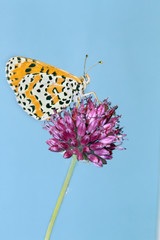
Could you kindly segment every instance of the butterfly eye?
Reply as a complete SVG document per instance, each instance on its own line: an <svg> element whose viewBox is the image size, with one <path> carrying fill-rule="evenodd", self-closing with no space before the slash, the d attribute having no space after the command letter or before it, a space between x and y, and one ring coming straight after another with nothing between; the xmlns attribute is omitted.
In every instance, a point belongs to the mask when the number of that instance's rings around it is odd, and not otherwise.
<svg viewBox="0 0 160 240"><path fill-rule="evenodd" d="M88 74L85 75L86 84L89 84L90 82L90 78Z"/></svg>

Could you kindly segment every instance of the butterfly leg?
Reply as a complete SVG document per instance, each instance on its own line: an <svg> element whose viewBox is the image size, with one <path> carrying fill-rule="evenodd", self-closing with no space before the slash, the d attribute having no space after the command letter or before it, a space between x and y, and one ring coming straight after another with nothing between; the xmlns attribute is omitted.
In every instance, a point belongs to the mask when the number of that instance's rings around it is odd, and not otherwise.
<svg viewBox="0 0 160 240"><path fill-rule="evenodd" d="M98 98L95 92L93 90L92 92L84 94L83 97L93 94L94 94L95 97L99 104L101 104L101 103ZM81 97L78 98L77 108L78 108L80 103Z"/></svg>
<svg viewBox="0 0 160 240"><path fill-rule="evenodd" d="M79 107L80 101L80 99L82 98L78 97L77 109Z"/></svg>
<svg viewBox="0 0 160 240"><path fill-rule="evenodd" d="M99 104L101 104L101 103L98 98L95 92L94 91L87 93L82 96L87 96L93 94L94 94L95 97Z"/></svg>

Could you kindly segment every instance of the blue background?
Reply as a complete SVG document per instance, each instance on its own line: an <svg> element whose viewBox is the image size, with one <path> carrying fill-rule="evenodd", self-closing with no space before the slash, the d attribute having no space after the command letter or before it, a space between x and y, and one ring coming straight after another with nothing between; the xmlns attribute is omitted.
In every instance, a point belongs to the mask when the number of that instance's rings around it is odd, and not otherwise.
<svg viewBox="0 0 160 240"><path fill-rule="evenodd" d="M85 54L89 55L87 67L102 59L105 64L97 66L90 71L91 82L85 92L95 91L101 101L108 96L113 105L119 104L118 114L122 114L121 123L125 128L129 140L124 143L127 151L115 151L113 160L109 161L107 166L100 168L82 163L77 164L73 177L56 221L51 239L59 240L68 239L85 240L89 239L114 240L153 240L157 239L157 230L159 147L160 99L159 93L160 83L160 32L159 28L160 16L160 2L155 0L138 0L64 1L30 1L11 0L1 2L0 15L0 77L1 81L0 94L1 123L0 154L0 239L9 240L43 240L52 213L71 160L63 159L62 155L50 152L45 142L49 137L48 132L42 129L42 123L33 119L26 114L17 103L14 95L5 78L5 64L10 57L21 56L37 59L70 72L78 76L82 76Z"/></svg>

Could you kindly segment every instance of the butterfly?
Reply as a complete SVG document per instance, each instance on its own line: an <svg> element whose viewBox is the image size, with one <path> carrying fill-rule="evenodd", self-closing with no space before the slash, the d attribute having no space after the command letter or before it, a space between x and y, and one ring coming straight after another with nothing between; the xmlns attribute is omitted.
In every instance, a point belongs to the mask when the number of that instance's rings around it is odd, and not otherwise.
<svg viewBox="0 0 160 240"><path fill-rule="evenodd" d="M22 57L13 57L9 59L6 65L6 75L8 82L15 93L17 101L24 110L31 116L38 120L44 120L48 119L52 115L54 110L60 112L69 105L73 102L78 102L81 97L88 94L94 93L97 99L97 95L93 92L85 94L84 93L85 88L90 81L90 77L85 71L85 66L88 55L86 55L84 67L84 77L79 77L75 76L65 71L45 63L33 59ZM100 60L98 63L102 63Z"/></svg>

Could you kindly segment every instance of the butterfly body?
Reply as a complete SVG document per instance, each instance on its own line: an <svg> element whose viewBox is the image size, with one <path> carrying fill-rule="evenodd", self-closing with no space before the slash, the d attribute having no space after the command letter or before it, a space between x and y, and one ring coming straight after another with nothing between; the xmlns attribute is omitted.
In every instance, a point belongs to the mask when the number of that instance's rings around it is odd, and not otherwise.
<svg viewBox="0 0 160 240"><path fill-rule="evenodd" d="M16 99L21 106L28 114L36 119L40 120L44 120L48 118L52 115L55 108L59 113L64 108L68 106L72 101L76 102L79 98L83 96L86 86L89 82L89 78L88 74L84 77L79 78L65 71L60 69L33 59L21 57L13 57L7 62L6 67L6 71L7 79L11 87L14 91L16 95Z"/></svg>

